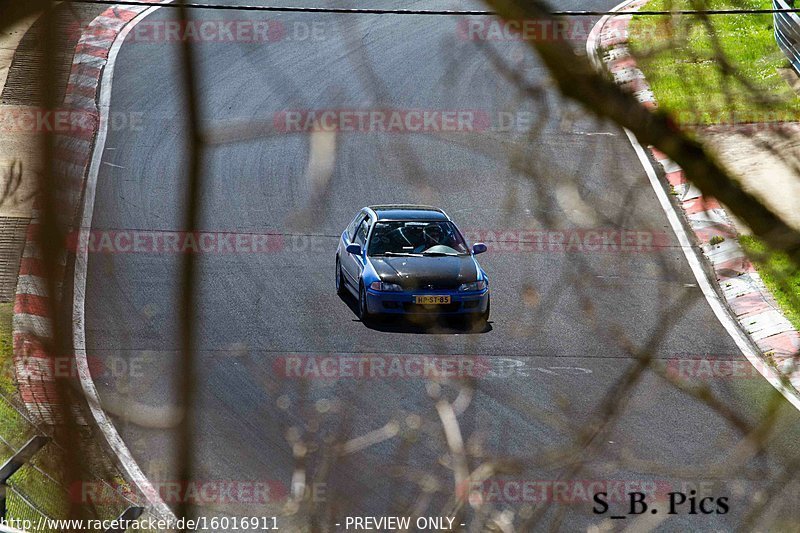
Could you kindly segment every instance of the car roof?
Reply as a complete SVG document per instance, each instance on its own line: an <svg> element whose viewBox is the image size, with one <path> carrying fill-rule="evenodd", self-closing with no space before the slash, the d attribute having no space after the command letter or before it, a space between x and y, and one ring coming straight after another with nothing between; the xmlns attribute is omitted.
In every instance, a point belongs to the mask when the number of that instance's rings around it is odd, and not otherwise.
<svg viewBox="0 0 800 533"><path fill-rule="evenodd" d="M449 217L439 208L423 205L397 204L388 204L384 205L374 205L369 207L376 215L378 220L400 221L405 220L449 220Z"/></svg>

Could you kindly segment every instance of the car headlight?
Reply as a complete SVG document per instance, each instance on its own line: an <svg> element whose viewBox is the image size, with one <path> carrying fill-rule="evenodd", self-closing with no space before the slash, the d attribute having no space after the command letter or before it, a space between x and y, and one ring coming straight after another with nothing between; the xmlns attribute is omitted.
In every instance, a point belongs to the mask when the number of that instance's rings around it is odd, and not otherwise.
<svg viewBox="0 0 800 533"><path fill-rule="evenodd" d="M484 280L480 280L475 282L467 283L461 285L458 290L462 292L481 291L487 288L487 282Z"/></svg>
<svg viewBox="0 0 800 533"><path fill-rule="evenodd" d="M370 289L378 291L390 291L395 292L403 290L401 286L397 284L375 281L370 284Z"/></svg>

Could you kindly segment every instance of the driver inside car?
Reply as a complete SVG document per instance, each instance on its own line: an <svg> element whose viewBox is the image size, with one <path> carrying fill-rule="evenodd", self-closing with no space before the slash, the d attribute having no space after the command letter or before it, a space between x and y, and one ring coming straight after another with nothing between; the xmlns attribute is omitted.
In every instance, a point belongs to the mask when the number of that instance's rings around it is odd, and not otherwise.
<svg viewBox="0 0 800 533"><path fill-rule="evenodd" d="M432 224L423 228L423 242L414 249L414 253L420 253L425 251L434 246L441 244L441 240L443 235L441 227L437 224Z"/></svg>

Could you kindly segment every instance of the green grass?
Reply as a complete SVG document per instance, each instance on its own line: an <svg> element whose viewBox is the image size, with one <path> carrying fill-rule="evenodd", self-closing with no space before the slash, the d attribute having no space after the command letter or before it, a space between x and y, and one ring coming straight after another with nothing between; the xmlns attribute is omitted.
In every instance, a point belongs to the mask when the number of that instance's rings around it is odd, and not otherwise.
<svg viewBox="0 0 800 533"><path fill-rule="evenodd" d="M0 392L4 395L11 395L15 390L15 386L13 380L13 367L12 363L13 353L13 339L11 330L13 314L13 303L0 303L0 359L2 371L0 374Z"/></svg>
<svg viewBox="0 0 800 533"><path fill-rule="evenodd" d="M711 32L696 16L634 16L630 26L629 45L649 82L660 108L670 112L681 125L756 122L770 122L778 120L800 120L800 98L781 76L778 68L788 68L788 61L775 42L772 14L745 15L710 15ZM739 242L752 258L764 281L796 329L800 329L800 274L785 255L769 253L764 245L752 237L742 237ZM705 0L705 7L716 9L752 9L772 7L770 0ZM689 0L653 0L643 8L652 10L673 9L689 9L697 6ZM725 58L734 68L735 75L724 76L712 36L716 38Z"/></svg>
<svg viewBox="0 0 800 533"><path fill-rule="evenodd" d="M5 461L13 452L12 448L18 449L37 432L26 419L12 404L10 400L16 393L16 386L13 375L13 344L12 327L13 303L1 303L0 309L0 387L0 461ZM31 503L53 518L68 518L69 508L66 492L58 482L60 473L58 448L48 445L38 453L31 462L37 466L38 470L30 464L24 466L11 478L9 483L31 500ZM37 520L39 515L33 510L29 504L12 491L7 498L8 516L12 518Z"/></svg>
<svg viewBox="0 0 800 533"><path fill-rule="evenodd" d="M709 31L696 16L634 16L630 28L629 44L650 84L660 108L668 111L683 125L800 120L800 99L777 70L788 66L788 61L776 44L773 32L773 18L771 14L739 15L713 15L708 18L714 31ZM704 5L709 8L726 9L771 8L771 0L706 0ZM642 9L691 9L694 3L687 0L653 0ZM724 75L711 35L717 36L719 48L737 75Z"/></svg>
<svg viewBox="0 0 800 533"><path fill-rule="evenodd" d="M744 250L752 259L765 284L776 300L795 329L800 330L800 271L793 264L785 253L779 253L771 252L764 243L751 236L742 236L739 240Z"/></svg>

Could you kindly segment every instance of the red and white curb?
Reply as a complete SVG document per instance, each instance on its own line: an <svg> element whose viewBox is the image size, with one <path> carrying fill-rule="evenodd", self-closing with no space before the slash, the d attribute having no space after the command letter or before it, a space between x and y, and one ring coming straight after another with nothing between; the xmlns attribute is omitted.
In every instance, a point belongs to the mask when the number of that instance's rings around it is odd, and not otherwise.
<svg viewBox="0 0 800 533"><path fill-rule="evenodd" d="M14 312L12 326L13 337L14 371L21 398L26 407L37 423L52 424L56 422L58 399L55 388L55 374L54 363L48 354L53 338L53 331L50 313L45 268L40 255L36 240L39 224L38 210L34 208L31 221L27 229L26 240L21 260L14 305Z"/></svg>
<svg viewBox="0 0 800 533"><path fill-rule="evenodd" d="M75 220L97 129L99 117L97 103L99 80L115 37L126 24L147 7L110 7L86 26L76 46L62 108L76 113L85 118L80 127L69 132L54 134L53 170L59 185L54 193L61 227L70 227ZM58 353L55 361L47 352L53 341L52 322L45 270L37 239L40 223L38 204L35 204L28 230L21 261L15 299L13 323L14 358L15 375L23 402L37 422L45 424L58 424L58 400L55 385L56 374L70 371L68 363ZM59 293L66 258L63 258L57 277Z"/></svg>
<svg viewBox="0 0 800 533"><path fill-rule="evenodd" d="M738 243L738 234L731 219L715 198L705 197L687 180L683 170L656 148L648 145L647 149L663 169L666 178L696 239L700 243L704 255L712 266L718 284L730 311L761 352L759 364L751 360L764 375L773 366L780 375L771 378L787 377L794 388L795 400L800 389L800 371L787 375L794 367L794 359L800 348L800 335L782 313L757 272ZM628 47L628 28L633 14L605 16L594 28L587 44L587 53L598 69L605 68L622 88L631 93L646 107L654 108L658 105L643 72L639 68ZM613 10L636 11L650 0L628 0L617 6ZM709 244L713 236L723 237L724 241L715 245ZM635 148L638 144L633 135L628 134Z"/></svg>
<svg viewBox="0 0 800 533"><path fill-rule="evenodd" d="M83 30L75 50L63 105L66 109L89 117L88 127L66 134L57 134L55 140L54 170L59 184L55 197L61 228L73 229L81 211L81 200L93 204L97 170L104 146L107 129L111 79L116 56L126 36L134 24L155 10L158 6L111 6L90 22ZM48 354L47 350L52 349L53 337L50 298L60 299L66 256L62 261L56 295L49 295L40 251L36 238L39 225L39 212L34 209L26 240L17 286L13 323L15 373L21 396L27 408L39 423L58 424L59 402L55 388L56 372L62 372L64 365L60 354ZM66 370L76 369L93 416L128 476L148 501L153 511L162 518L174 519L174 515L140 469L114 427L103 411L87 364L83 311L85 289L86 257L77 256L75 261L76 281L81 274L82 285L74 287L72 334L75 353ZM83 225L87 217L84 209L80 233L89 232ZM166 3L172 0L144 0L153 4Z"/></svg>

